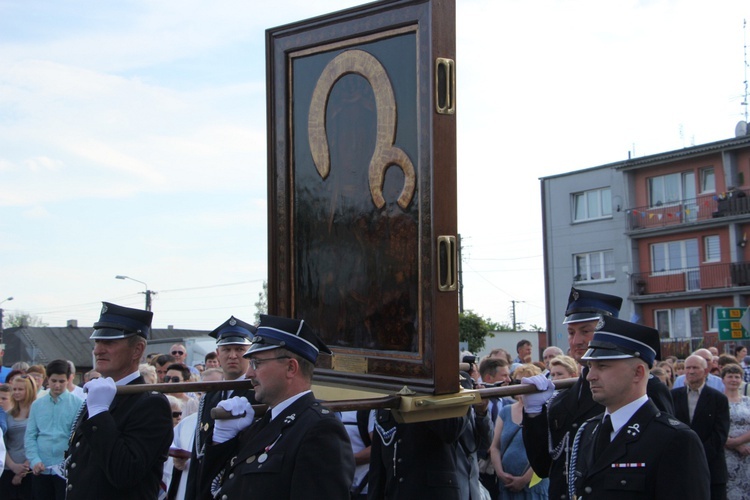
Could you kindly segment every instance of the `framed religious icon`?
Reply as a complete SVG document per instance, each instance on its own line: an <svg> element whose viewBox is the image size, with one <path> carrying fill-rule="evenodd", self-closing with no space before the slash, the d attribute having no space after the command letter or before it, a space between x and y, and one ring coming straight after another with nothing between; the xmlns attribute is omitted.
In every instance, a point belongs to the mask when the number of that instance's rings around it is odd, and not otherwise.
<svg viewBox="0 0 750 500"><path fill-rule="evenodd" d="M447 394L458 392L458 300L456 226L455 10L454 0L399 0L378 2L268 30L267 55L269 198L269 313L304 319L316 330L335 354L319 358L315 380L389 391L407 386L416 393Z"/></svg>

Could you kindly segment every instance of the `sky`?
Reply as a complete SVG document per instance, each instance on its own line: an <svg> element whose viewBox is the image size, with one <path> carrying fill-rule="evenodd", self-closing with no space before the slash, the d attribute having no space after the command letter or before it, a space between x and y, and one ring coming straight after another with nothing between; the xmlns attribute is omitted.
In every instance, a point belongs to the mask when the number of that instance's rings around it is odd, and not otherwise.
<svg viewBox="0 0 750 500"><path fill-rule="evenodd" d="M232 315L252 321L267 269L265 30L364 3L344 0L252 2L236 0L194 1L0 0L0 302L6 313L29 313L51 326L64 326L70 318L87 327L98 319L101 301L142 308L146 290L153 291L154 326L212 330ZM458 230L463 240L464 309L510 325L515 302L515 320L522 327L545 326L540 177L730 138L746 112L745 19L750 18L750 4L745 0L700 1L690 0L597 1L593 0L456 0L457 10Z"/></svg>

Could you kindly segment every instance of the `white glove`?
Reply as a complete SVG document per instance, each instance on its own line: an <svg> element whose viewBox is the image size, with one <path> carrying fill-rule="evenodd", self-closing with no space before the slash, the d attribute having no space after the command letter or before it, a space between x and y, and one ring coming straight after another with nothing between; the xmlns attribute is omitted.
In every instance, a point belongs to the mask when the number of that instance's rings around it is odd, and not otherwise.
<svg viewBox="0 0 750 500"><path fill-rule="evenodd" d="M245 397L235 397L219 402L217 406L239 418L223 419L219 419L215 420L213 435L213 443L223 443L233 438L242 430L249 426L252 422L254 418L254 410L252 406Z"/></svg>
<svg viewBox="0 0 750 500"><path fill-rule="evenodd" d="M553 382L545 377L544 375L534 375L536 376L522 378L521 381L524 384L533 384L541 392L529 394L524 394L523 399L524 407L524 411L529 414L540 413L544 404L552 395L555 388Z"/></svg>
<svg viewBox="0 0 750 500"><path fill-rule="evenodd" d="M116 394L116 386L114 380L110 377L105 378L98 378L91 380L84 385L84 391L87 392L86 402L88 410L88 418L91 418L98 414L109 410L109 408Z"/></svg>

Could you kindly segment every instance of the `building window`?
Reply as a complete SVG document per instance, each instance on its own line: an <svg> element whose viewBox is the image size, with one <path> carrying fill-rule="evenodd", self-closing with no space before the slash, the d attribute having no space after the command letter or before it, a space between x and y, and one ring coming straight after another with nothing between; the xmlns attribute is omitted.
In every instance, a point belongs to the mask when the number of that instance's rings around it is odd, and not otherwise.
<svg viewBox="0 0 750 500"><path fill-rule="evenodd" d="M712 262L720 262L721 258L720 251L720 239L718 235L713 235L704 237L704 242L705 262L709 263Z"/></svg>
<svg viewBox="0 0 750 500"><path fill-rule="evenodd" d="M704 333L702 317L702 311L700 307L692 308L664 309L655 311L655 324L661 338L668 338L677 339L681 338L702 337Z"/></svg>
<svg viewBox="0 0 750 500"><path fill-rule="evenodd" d="M574 222L580 222L595 219L599 219L612 216L612 207L611 192L610 188L602 188L600 189L592 190L574 194L573 196L574 212Z"/></svg>
<svg viewBox="0 0 750 500"><path fill-rule="evenodd" d="M574 281L579 282L581 281L614 280L615 276L614 269L614 258L612 250L608 250L574 255Z"/></svg>
<svg viewBox="0 0 750 500"><path fill-rule="evenodd" d="M715 192L715 176L713 167L705 167L700 170L700 189L701 193L711 193Z"/></svg>
<svg viewBox="0 0 750 500"><path fill-rule="evenodd" d="M651 265L652 273L666 273L672 271L682 271L688 269L699 267L699 261L698 244L697 239L691 239L687 240L675 241L651 244Z"/></svg>
<svg viewBox="0 0 750 500"><path fill-rule="evenodd" d="M650 207L660 207L666 205L679 204L682 198L681 193L681 173L675 173L662 176L655 177L648 179L649 191L649 203Z"/></svg>

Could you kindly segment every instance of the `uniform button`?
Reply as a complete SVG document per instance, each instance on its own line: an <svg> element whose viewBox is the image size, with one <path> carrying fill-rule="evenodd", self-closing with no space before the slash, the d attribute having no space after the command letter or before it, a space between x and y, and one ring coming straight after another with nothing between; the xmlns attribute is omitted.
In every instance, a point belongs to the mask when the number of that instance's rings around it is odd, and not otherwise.
<svg viewBox="0 0 750 500"><path fill-rule="evenodd" d="M69 491L72 490L73 486L72 484L68 484L67 486L67 490Z"/></svg>
<svg viewBox="0 0 750 500"><path fill-rule="evenodd" d="M92 426L92 431L97 431L98 429L98 427L96 426Z"/></svg>
<svg viewBox="0 0 750 500"><path fill-rule="evenodd" d="M592 493L592 488L590 487L585 487L584 490L584 492L588 494Z"/></svg>
<svg viewBox="0 0 750 500"><path fill-rule="evenodd" d="M227 477L230 479L233 479L235 475L233 474L235 473L229 473L231 474Z"/></svg>
<svg viewBox="0 0 750 500"><path fill-rule="evenodd" d="M574 429L578 427L578 424L577 423L573 423L572 426Z"/></svg>
<svg viewBox="0 0 750 500"><path fill-rule="evenodd" d="M398 458L397 461L399 463L400 463L404 460L402 458Z"/></svg>
<svg viewBox="0 0 750 500"><path fill-rule="evenodd" d="M402 476L400 479L399 477L399 483L403 483L404 479Z"/></svg>
<svg viewBox="0 0 750 500"><path fill-rule="evenodd" d="M221 500L228 500L228 497L225 493L221 498Z"/></svg>
<svg viewBox="0 0 750 500"><path fill-rule="evenodd" d="M70 466L71 469L76 468L77 464L75 463L71 463Z"/></svg>
<svg viewBox="0 0 750 500"><path fill-rule="evenodd" d="M75 446L76 446L76 448L80 447L80 442L77 442Z"/></svg>
<svg viewBox="0 0 750 500"><path fill-rule="evenodd" d="M627 480L623 479L624 480L620 480L622 481L620 482L623 486L627 484Z"/></svg>

